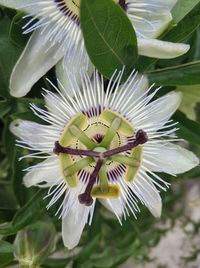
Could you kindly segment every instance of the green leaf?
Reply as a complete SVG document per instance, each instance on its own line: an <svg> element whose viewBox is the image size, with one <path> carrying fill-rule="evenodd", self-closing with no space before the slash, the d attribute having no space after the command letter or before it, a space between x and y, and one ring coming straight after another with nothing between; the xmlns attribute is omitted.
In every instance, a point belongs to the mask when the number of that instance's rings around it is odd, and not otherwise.
<svg viewBox="0 0 200 268"><path fill-rule="evenodd" d="M14 211L17 207L16 201L12 191L12 189L10 189L10 185L12 184L7 183L7 185L2 183L6 181L0 181L0 209L1 211L5 210L12 210Z"/></svg>
<svg viewBox="0 0 200 268"><path fill-rule="evenodd" d="M46 208L47 201L43 199L46 193L46 190L41 189L33 196L25 206L18 210L11 223L3 224L0 225L0 234L8 235L13 234L22 229L31 223L32 223L40 218L40 217L44 212Z"/></svg>
<svg viewBox="0 0 200 268"><path fill-rule="evenodd" d="M183 42L190 37L192 33L194 33L195 29L196 31L200 25L200 4L190 13L175 27L164 36L163 36L162 40L174 42Z"/></svg>
<svg viewBox="0 0 200 268"><path fill-rule="evenodd" d="M94 237L91 238L89 242L85 245L84 246L81 252L74 257L75 258L75 262L74 262L76 266L79 263L83 264L83 263L89 259L92 253L94 253L97 248L99 244L100 237L99 234Z"/></svg>
<svg viewBox="0 0 200 268"><path fill-rule="evenodd" d="M0 53L0 96L6 97L10 97L8 88L9 82L9 78L14 65L16 62L22 50L17 47L11 43L9 36L10 27L11 23L10 19L5 15L3 18L0 18L0 30L1 28L0 35L0 48L1 46Z"/></svg>
<svg viewBox="0 0 200 268"><path fill-rule="evenodd" d="M28 192L32 190L34 189L27 189L23 183L23 178L25 174L24 169L27 168L27 163L24 161L19 161L19 159L22 155L19 149L16 149L15 157L14 157L12 165L12 178L13 190L15 194L15 196L20 206L23 206L28 198L27 197Z"/></svg>
<svg viewBox="0 0 200 268"><path fill-rule="evenodd" d="M177 132L177 133L179 137L187 140L192 144L200 146L200 124L187 118L182 112L179 111L175 113L175 114L173 117L175 121L179 122L179 126L180 128Z"/></svg>
<svg viewBox="0 0 200 268"><path fill-rule="evenodd" d="M176 66L160 69L146 73L149 75L150 83L156 83L156 85L170 86L183 85L195 85L200 84L200 74L199 76L200 70L200 61L195 61L197 62L193 62Z"/></svg>
<svg viewBox="0 0 200 268"><path fill-rule="evenodd" d="M132 242L126 250L122 251L116 248L113 248L111 252L111 248L105 247L104 251L98 255L96 254L91 257L92 263L93 261L93 265L92 267L104 268L117 267L126 260L132 255L136 252L138 244L137 238L134 242Z"/></svg>
<svg viewBox="0 0 200 268"><path fill-rule="evenodd" d="M179 22L200 2L200 0L179 0L173 8L172 10L173 22L173 23L177 24Z"/></svg>
<svg viewBox="0 0 200 268"><path fill-rule="evenodd" d="M43 200L46 194L46 190L40 189L29 201L25 206L20 209L19 209L12 222L12 224L15 230L19 230L26 226L32 222L37 220L46 209L46 207L47 201Z"/></svg>
<svg viewBox="0 0 200 268"><path fill-rule="evenodd" d="M29 37L29 35L26 35L22 34L22 28L24 24L25 26L25 21L23 19L24 13L17 13L12 20L11 26L10 29L10 39L14 45L15 44L17 46L22 48L25 47L26 44Z"/></svg>
<svg viewBox="0 0 200 268"><path fill-rule="evenodd" d="M83 0L81 3L80 14L82 31L87 51L92 62L101 73L107 78L111 78L116 68L119 72L125 65L126 76L130 72L137 57L137 39L132 25L125 13L113 0Z"/></svg>
<svg viewBox="0 0 200 268"><path fill-rule="evenodd" d="M15 139L16 139L12 133L11 133L9 128L11 121L9 117L7 120L5 120L3 135L3 143L6 155L10 164L11 165L12 165L14 157L15 157L15 150L16 152L15 143Z"/></svg>
<svg viewBox="0 0 200 268"><path fill-rule="evenodd" d="M191 39L191 46L189 60L187 61L196 61L200 60L200 29L198 29Z"/></svg>
<svg viewBox="0 0 200 268"><path fill-rule="evenodd" d="M0 102L0 118L4 117L11 109L12 105L11 107L11 102L10 100L6 101L8 100L3 100L1 101Z"/></svg>
<svg viewBox="0 0 200 268"><path fill-rule="evenodd" d="M1 240L0 241L0 267L2 267L7 264L8 264L14 260L13 251L13 246L9 243L5 241Z"/></svg>
<svg viewBox="0 0 200 268"><path fill-rule="evenodd" d="M66 258L50 258L44 261L46 262L44 264L46 265L43 267L50 268L65 268L69 267L67 265L71 262L73 257L70 257Z"/></svg>

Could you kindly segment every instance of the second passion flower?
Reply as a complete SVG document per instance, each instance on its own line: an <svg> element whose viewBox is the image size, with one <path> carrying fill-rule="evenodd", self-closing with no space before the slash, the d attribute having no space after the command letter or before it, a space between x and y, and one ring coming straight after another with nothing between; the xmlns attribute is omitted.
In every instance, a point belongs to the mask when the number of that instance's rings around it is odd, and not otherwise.
<svg viewBox="0 0 200 268"><path fill-rule="evenodd" d="M78 244L84 227L87 222L91 225L95 204L97 199L107 208L115 214L121 223L123 217L133 214L134 218L140 210L138 200L147 207L155 217L160 217L161 213L162 203L159 191L164 190L170 185L155 172L164 172L171 175L182 173L198 165L199 159L191 152L171 142L178 141L173 133L177 130L170 118L180 104L181 94L177 92L172 92L158 99L152 101L157 91L147 87L146 78L133 72L124 84L120 86L122 72L105 87L103 78L95 72L91 81L88 74L81 72L81 87L77 82L74 74L69 73L67 78L71 86L71 94L67 96L68 92L58 81L60 89L52 84L57 93L44 90L46 109L42 109L32 104L31 107L34 113L47 123L43 125L29 121L17 119L12 123L10 129L19 138L18 145L32 151L27 157L43 159L41 163L28 168L23 180L26 186L49 187L47 197L51 198L48 208L61 199L61 204L57 213L62 219L62 233L65 246L71 249Z"/></svg>
<svg viewBox="0 0 200 268"><path fill-rule="evenodd" d="M21 97L27 94L35 83L55 65L58 63L57 68L57 75L64 85L68 88L68 81L64 78L68 69L77 75L77 80L80 81L79 68L85 68L89 73L93 73L93 66L90 61L86 51L80 25L80 0L8 0L0 0L0 4L8 7L17 9L27 13L24 17L29 20L23 26L24 33L32 33L31 37L14 68L11 75L10 82L11 95L17 97ZM159 40L160 35L164 32L172 21L171 9L178 0L170 0L166 1L156 0L112 0L122 8L127 15L133 26L137 35L138 51L139 55L158 58L174 58L186 53L191 46L181 43L175 43Z"/></svg>

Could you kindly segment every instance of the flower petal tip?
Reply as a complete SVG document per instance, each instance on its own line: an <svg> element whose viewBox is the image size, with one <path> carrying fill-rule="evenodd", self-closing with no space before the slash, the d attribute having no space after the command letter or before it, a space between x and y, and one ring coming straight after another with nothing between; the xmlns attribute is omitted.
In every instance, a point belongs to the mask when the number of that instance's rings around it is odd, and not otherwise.
<svg viewBox="0 0 200 268"><path fill-rule="evenodd" d="M14 120L14 121L10 123L9 129L11 132L12 133L17 136L18 136L18 132L20 124L22 120L21 119L18 119Z"/></svg>
<svg viewBox="0 0 200 268"><path fill-rule="evenodd" d="M10 94L12 97L19 98L24 97L31 89L32 88L22 86L21 84L20 86L20 82L21 80L16 77L15 68L14 66L14 68L10 78L9 84Z"/></svg>
<svg viewBox="0 0 200 268"><path fill-rule="evenodd" d="M171 148L173 148L176 152L175 157L178 157L179 161L176 161L174 158L174 164L176 164L176 170L175 174L180 174L188 171L199 165L199 158L192 152L178 145L171 144L170 147Z"/></svg>
<svg viewBox="0 0 200 268"><path fill-rule="evenodd" d="M164 41L156 39L144 39L138 38L138 44L139 54L145 56L163 59L170 59L178 57L186 53L187 53L190 48L190 45L181 43L174 43L166 41Z"/></svg>
<svg viewBox="0 0 200 268"><path fill-rule="evenodd" d="M154 205L152 208L149 208L150 211L155 218L159 218L161 217L162 209L162 204L161 197Z"/></svg>
<svg viewBox="0 0 200 268"><path fill-rule="evenodd" d="M29 177L33 177L29 175L31 174L27 173L23 178L23 183L25 186L25 187L29 188L34 185L36 185L32 182L34 181Z"/></svg>
<svg viewBox="0 0 200 268"><path fill-rule="evenodd" d="M186 158L187 156L188 162L188 170L192 169L200 165L200 159L192 152L185 149L184 149L187 154L185 153Z"/></svg>

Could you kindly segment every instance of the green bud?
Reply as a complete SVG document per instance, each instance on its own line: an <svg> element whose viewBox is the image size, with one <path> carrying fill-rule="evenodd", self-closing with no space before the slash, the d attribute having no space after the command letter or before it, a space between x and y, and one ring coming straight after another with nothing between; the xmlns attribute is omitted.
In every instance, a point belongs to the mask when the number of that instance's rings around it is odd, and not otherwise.
<svg viewBox="0 0 200 268"><path fill-rule="evenodd" d="M49 255L53 249L55 244L55 237L56 231L53 224L40 221L27 227L24 229L18 232L14 244L14 257L18 260L20 267L27 268L35 268L40 266Z"/></svg>

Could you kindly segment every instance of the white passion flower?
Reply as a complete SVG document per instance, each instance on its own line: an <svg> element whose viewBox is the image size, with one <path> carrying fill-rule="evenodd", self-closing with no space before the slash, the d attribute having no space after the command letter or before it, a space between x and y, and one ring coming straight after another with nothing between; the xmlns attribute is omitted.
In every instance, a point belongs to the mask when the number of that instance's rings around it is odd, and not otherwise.
<svg viewBox="0 0 200 268"><path fill-rule="evenodd" d="M20 9L28 13L24 18L31 18L24 26L24 33L33 33L21 56L16 64L11 75L10 83L11 95L17 97L21 97L27 94L35 82L39 80L47 71L60 61L58 66L57 75L62 83L68 88L68 81L61 78L66 75L65 72L68 67L77 75L77 79L80 83L79 69L84 67L91 74L93 69L85 49L82 34L80 29L79 12L80 0L0 0L0 4L4 5L11 8ZM138 44L139 54L151 57L162 58L171 58L179 56L187 52L189 48L189 45L177 43L164 42L156 39L166 28L172 19L170 10L176 2L176 0L113 0L123 8L133 25L135 29L138 39Z"/></svg>
<svg viewBox="0 0 200 268"><path fill-rule="evenodd" d="M97 199L107 208L116 215L120 223L125 218L131 214L136 218L136 214L140 211L138 201L145 205L155 217L160 217L162 204L159 192L168 188L169 183L164 181L156 172L164 172L171 175L182 173L195 167L199 162L198 158L190 151L172 143L177 140L173 133L178 129L170 118L180 104L181 94L177 92L172 92L158 99L152 101L158 89L152 91L152 87L148 88L146 78L133 72L124 84L120 85L122 72L105 87L103 78L95 72L91 81L88 74L81 72L81 86L78 85L75 75L68 72L68 78L73 97L68 96L68 91L58 82L60 90L52 84L57 94L44 89L45 109L42 109L31 103L31 108L38 117L45 121L44 125L34 122L18 119L11 123L10 130L19 138L18 145L33 152L23 157L42 158L42 162L28 168L23 180L26 186L50 187L47 195L50 199L48 209L60 198L62 201L57 213L62 219L62 234L65 246L70 249L76 246L80 240L81 234L86 223L91 224L95 205Z"/></svg>

